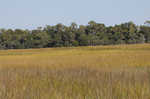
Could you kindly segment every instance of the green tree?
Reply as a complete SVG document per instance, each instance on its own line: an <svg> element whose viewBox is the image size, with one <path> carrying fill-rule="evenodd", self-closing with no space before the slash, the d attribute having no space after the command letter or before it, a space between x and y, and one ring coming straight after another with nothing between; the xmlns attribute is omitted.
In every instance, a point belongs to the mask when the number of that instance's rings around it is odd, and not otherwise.
<svg viewBox="0 0 150 99"><path fill-rule="evenodd" d="M41 48L48 47L48 44L51 43L51 39L50 34L49 36L46 32L39 30L33 30L32 33L31 37L32 35L31 41L32 47L35 48Z"/></svg>
<svg viewBox="0 0 150 99"><path fill-rule="evenodd" d="M144 36L145 40L146 43L150 43L150 27L148 26L141 26L140 29L140 34L141 32Z"/></svg>

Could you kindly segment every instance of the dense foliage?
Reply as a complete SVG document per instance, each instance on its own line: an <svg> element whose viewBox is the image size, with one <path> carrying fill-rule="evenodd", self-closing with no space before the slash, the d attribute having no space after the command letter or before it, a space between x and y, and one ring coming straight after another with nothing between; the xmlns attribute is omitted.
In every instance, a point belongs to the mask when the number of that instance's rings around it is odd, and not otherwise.
<svg viewBox="0 0 150 99"><path fill-rule="evenodd" d="M76 23L72 23L70 26L66 26L62 24L58 24L54 26L51 26L47 25L46 27L42 28L40 27L34 30L28 30L14 29L16 30L8 29L0 29L0 49L18 49L37 48L55 47L78 46L86 46L105 45L124 44L128 44L145 43L149 43L150 41L150 32L149 21L146 22L146 25L138 26L131 22L124 23L119 25L111 26L108 27L103 24L97 23L93 21L89 21L88 25L82 25L78 26Z"/></svg>

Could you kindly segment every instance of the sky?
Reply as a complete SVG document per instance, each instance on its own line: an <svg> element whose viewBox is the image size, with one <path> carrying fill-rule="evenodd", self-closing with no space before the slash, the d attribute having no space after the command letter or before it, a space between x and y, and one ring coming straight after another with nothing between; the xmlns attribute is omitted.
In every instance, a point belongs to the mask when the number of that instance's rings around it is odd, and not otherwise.
<svg viewBox="0 0 150 99"><path fill-rule="evenodd" d="M4 28L9 29L7 28L15 29L19 28L24 29L35 29L40 26L44 27L46 25L55 25L59 23L66 24L64 25L69 25L72 23L70 22L75 22L80 25L85 25L90 21L92 20L97 22L98 23L103 23L107 25L108 26L122 23L126 22L131 21L138 25L143 24L146 20L150 20L150 8L149 3L150 5L150 0L0 0L0 28Z"/></svg>

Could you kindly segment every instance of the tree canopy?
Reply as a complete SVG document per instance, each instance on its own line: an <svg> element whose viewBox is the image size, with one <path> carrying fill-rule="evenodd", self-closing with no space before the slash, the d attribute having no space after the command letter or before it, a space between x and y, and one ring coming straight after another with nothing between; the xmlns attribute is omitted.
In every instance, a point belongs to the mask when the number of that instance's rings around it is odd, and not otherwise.
<svg viewBox="0 0 150 99"><path fill-rule="evenodd" d="M8 29L0 29L0 49L18 49L37 48L56 47L61 47L82 46L86 46L105 45L124 44L128 44L145 43L150 43L150 21L146 21L144 25L138 26L132 22L128 22L113 26L105 26L105 25L101 23L96 23L95 21L91 21L87 23L89 24L87 25L79 25L79 27L76 23L72 22L70 26L66 26L62 24L58 24L54 26L46 25L48 26L42 27L38 27L38 28L34 30L30 30L14 29L16 30Z"/></svg>

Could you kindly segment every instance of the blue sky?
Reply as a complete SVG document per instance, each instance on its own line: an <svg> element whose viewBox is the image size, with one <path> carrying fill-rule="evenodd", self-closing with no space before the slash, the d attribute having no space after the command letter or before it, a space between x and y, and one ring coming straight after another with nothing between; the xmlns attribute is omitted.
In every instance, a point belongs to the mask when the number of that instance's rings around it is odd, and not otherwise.
<svg viewBox="0 0 150 99"><path fill-rule="evenodd" d="M29 29L33 29L40 26L50 25L54 25L58 23L62 23L66 25L68 25L72 22L76 22L78 24L84 24L84 25L88 23L88 21L93 20L99 23L103 23L107 25L110 25L119 24L123 22L133 21L137 24L143 24L145 20L150 20L150 8L149 3L150 5L150 0L0 0L0 28L11 28L15 29L16 28Z"/></svg>

